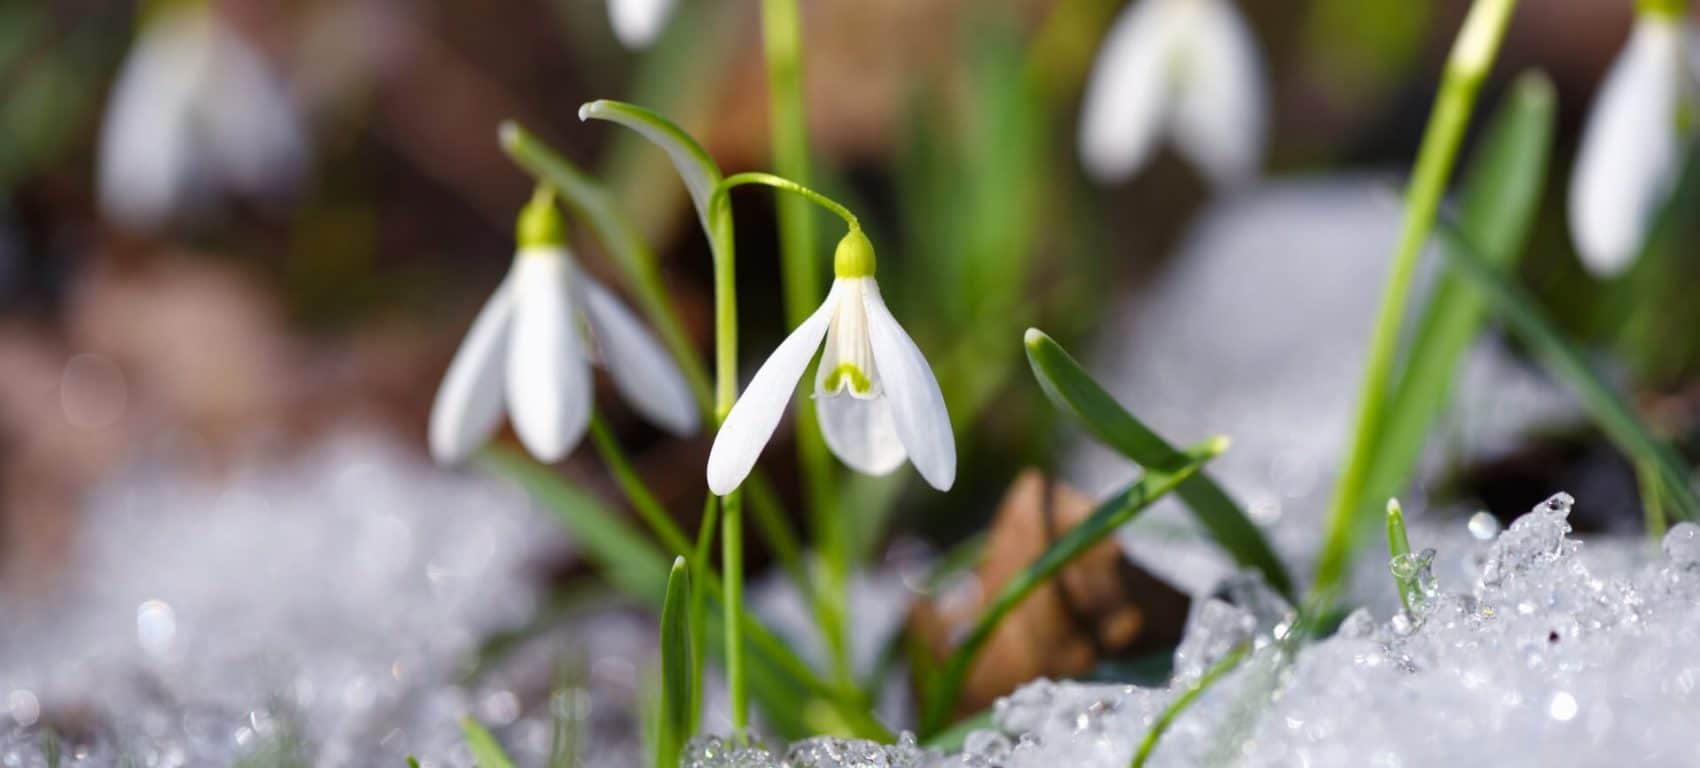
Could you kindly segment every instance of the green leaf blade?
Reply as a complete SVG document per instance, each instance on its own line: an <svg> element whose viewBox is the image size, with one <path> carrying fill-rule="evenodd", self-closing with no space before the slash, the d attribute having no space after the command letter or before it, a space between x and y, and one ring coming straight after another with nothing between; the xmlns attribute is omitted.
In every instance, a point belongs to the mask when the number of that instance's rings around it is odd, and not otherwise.
<svg viewBox="0 0 1700 768"><path fill-rule="evenodd" d="M1183 452L1184 463L1170 469L1148 468L1144 477L1100 505L1085 520L1062 534L1033 562L1005 584L946 662L933 696L927 702L922 724L923 734L936 734L943 726L974 661L1006 615L1069 564L1159 499L1193 476L1210 460L1225 451L1229 443L1226 438L1216 437Z"/></svg>
<svg viewBox="0 0 1700 768"><path fill-rule="evenodd" d="M1025 338L1028 359L1042 390L1058 409L1070 415L1100 442L1147 469L1166 470L1185 463L1188 458L1121 406L1064 348L1038 329L1029 329ZM1271 586L1291 600L1294 591L1288 572L1260 530L1212 478L1201 472L1184 482L1176 492L1218 544L1242 566L1259 570Z"/></svg>
<svg viewBox="0 0 1700 768"><path fill-rule="evenodd" d="M1459 198L1459 225L1489 264L1503 273L1511 272L1526 244L1539 207L1556 125L1556 98L1551 81L1536 71L1521 75L1493 119L1468 171ZM1487 297L1462 276L1447 274L1441 278L1421 317L1395 389L1361 503L1368 507L1400 492L1414 470L1432 428L1449 403L1458 368L1481 329L1487 310Z"/></svg>
<svg viewBox="0 0 1700 768"><path fill-rule="evenodd" d="M490 732L482 725L472 718L463 718L461 722L464 740L472 752L476 766L480 768L515 768L515 764Z"/></svg>
<svg viewBox="0 0 1700 768"><path fill-rule="evenodd" d="M1656 437L1627 404L1588 365L1582 355L1566 341L1535 301L1483 260L1471 242L1451 223L1442 219L1437 228L1450 268L1486 293L1496 313L1551 373L1575 392L1594 421L1614 444L1635 462L1646 462L1661 481L1674 515L1688 521L1700 520L1700 504L1690 483L1690 473L1678 455Z"/></svg>
<svg viewBox="0 0 1700 768"><path fill-rule="evenodd" d="M690 576L685 557L675 558L669 577L660 620L661 690L661 717L658 729L658 743L655 752L658 768L670 768L677 765L683 745L696 730L692 719L697 709L694 699L692 644L690 620L691 590Z"/></svg>
<svg viewBox="0 0 1700 768"><path fill-rule="evenodd" d="M716 188L722 179L722 172L703 147L681 128L661 115L636 105L610 100L597 100L582 105L578 113L581 120L596 119L615 123L635 131L662 149L672 162L687 188L705 232L713 232L709 204Z"/></svg>

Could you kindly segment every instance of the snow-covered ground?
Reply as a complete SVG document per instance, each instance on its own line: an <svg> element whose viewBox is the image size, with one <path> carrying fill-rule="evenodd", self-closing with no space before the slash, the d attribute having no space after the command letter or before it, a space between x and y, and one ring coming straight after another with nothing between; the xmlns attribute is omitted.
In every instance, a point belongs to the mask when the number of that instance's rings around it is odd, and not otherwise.
<svg viewBox="0 0 1700 768"><path fill-rule="evenodd" d="M905 743L892 747L822 738L799 743L783 755L727 750L715 740L698 741L689 757L689 768L947 768L1124 768L1160 714L1209 665L1241 645L1257 650L1180 714L1150 755L1152 766L1409 766L1448 765L1693 766L1692 725L1700 720L1700 619L1700 525L1679 524L1666 535L1662 553L1617 573L1626 560L1611 554L1598 563L1569 532L1570 498L1561 493L1522 517L1495 539L1470 548L1474 577L1454 584L1425 573L1414 610L1379 618L1362 609L1348 616L1337 635L1294 651L1277 638L1291 626L1291 613L1257 588L1230 590L1244 606L1213 599L1198 603L1176 657L1175 681L1163 688L1043 681L1031 683L996 705L993 729L975 732L960 753L941 755Z"/></svg>

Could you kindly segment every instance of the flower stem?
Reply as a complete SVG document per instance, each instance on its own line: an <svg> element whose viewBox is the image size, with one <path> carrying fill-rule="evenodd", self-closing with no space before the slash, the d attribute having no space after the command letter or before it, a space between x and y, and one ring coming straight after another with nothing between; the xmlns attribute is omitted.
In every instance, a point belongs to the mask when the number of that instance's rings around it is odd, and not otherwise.
<svg viewBox="0 0 1700 768"><path fill-rule="evenodd" d="M860 229L859 219L847 207L816 191L785 177L763 172L746 172L732 175L722 180L715 190L711 199L711 205L723 200L726 194L734 187L746 185L761 185L793 193L824 208L843 219L850 229ZM810 304L807 308L811 313L816 306Z"/></svg>
<svg viewBox="0 0 1700 768"><path fill-rule="evenodd" d="M722 550L725 616L726 670L732 723L736 740L745 740L748 720L748 706L744 675L744 660L742 638L743 592L743 552L741 494L737 489L721 499L722 517Z"/></svg>
<svg viewBox="0 0 1700 768"><path fill-rule="evenodd" d="M830 463L815 414L807 398L796 399L799 457L810 499L811 521L822 555L821 577L814 602L820 627L833 661L835 679L842 685L855 685L848 640L847 596L851 564L849 536L833 490ZM768 173L748 172L724 178L711 195L710 207L726 207L726 196L732 188L744 185L760 185L791 193L801 199L784 199L804 206L812 202L840 217L853 232L860 229L859 220L847 207L791 179ZM782 251L788 321L793 326L801 323L819 305L818 276L811 253ZM806 374L801 381L808 382L814 377ZM781 205L782 227L786 209ZM796 277L806 271L806 280Z"/></svg>
<svg viewBox="0 0 1700 768"><path fill-rule="evenodd" d="M634 469L600 412L592 411L590 433L593 444L612 474L623 493L664 546L675 555L690 555L695 548Z"/></svg>
<svg viewBox="0 0 1700 768"><path fill-rule="evenodd" d="M833 469L811 400L798 397L794 402L798 460L809 505L811 526L823 561L816 605L836 676L842 682L854 679L848 650L846 605L850 563L848 538L835 491ZM769 92L771 150L774 166L778 173L803 185L810 184L811 172L802 79L803 67L799 11L796 0L762 0L762 19ZM815 223L805 199L785 198L777 203L783 294L788 325L794 327L802 323L822 300ZM806 373L802 381L813 379Z"/></svg>
<svg viewBox="0 0 1700 768"><path fill-rule="evenodd" d="M1368 474L1375 462L1406 303L1421 252L1433 226L1453 163L1479 92L1497 52L1516 4L1515 0L1475 0L1451 51L1433 111L1427 126L1407 194L1402 231L1374 327L1359 395L1357 418L1350 442L1349 462L1339 478L1329 511L1326 539L1311 593L1312 611L1322 611L1331 605L1343 584L1356 540L1372 512L1364 497Z"/></svg>
<svg viewBox="0 0 1700 768"><path fill-rule="evenodd" d="M716 195L708 206L714 244L714 282L716 333L716 424L724 421L736 400L738 383L737 368L737 315L733 223L730 207L723 195ZM724 585L724 613L726 669L734 737L741 742L746 738L748 707L744 676L744 650L742 642L743 606L743 545L741 492L735 489L721 499L722 519L722 570Z"/></svg>

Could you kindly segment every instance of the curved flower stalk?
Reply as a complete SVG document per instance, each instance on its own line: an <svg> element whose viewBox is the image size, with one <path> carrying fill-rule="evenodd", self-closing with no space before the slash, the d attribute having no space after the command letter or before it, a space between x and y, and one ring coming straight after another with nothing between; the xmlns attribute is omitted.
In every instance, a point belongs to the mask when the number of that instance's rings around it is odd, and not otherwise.
<svg viewBox="0 0 1700 768"><path fill-rule="evenodd" d="M1569 190L1569 214L1571 234L1583 264L1597 277L1615 277L1629 268L1644 244L1653 223L1674 189L1685 144L1696 135L1700 102L1700 76L1687 56L1692 34L1682 20L1683 2L1642 2L1629 40L1608 72L1587 117Z"/></svg>
<svg viewBox="0 0 1700 768"><path fill-rule="evenodd" d="M1160 139L1167 138L1217 186L1231 186L1256 176L1264 152L1267 100L1264 67L1254 37L1229 0L1138 0L1116 20L1103 42L1088 81L1080 123L1080 154L1087 172L1102 183L1128 178L1148 162Z"/></svg>
<svg viewBox="0 0 1700 768"><path fill-rule="evenodd" d="M675 0L608 0L608 9L611 23L617 39L628 49L639 50L646 48L658 37L670 16Z"/></svg>
<svg viewBox="0 0 1700 768"><path fill-rule="evenodd" d="M823 435L830 450L852 469L869 475L885 475L909 460L932 487L947 491L955 481L956 455L949 417L937 381L921 352L887 309L874 278L875 260L873 246L859 228L853 227L838 245L835 255L835 280L823 304L785 339L758 371L722 425L710 453L706 475L711 491L723 496L742 484L774 431L811 359L822 349L813 395Z"/></svg>
<svg viewBox="0 0 1700 768"><path fill-rule="evenodd" d="M99 201L104 213L128 229L155 230L176 216L207 204L217 194L233 191L260 200L287 199L299 185L308 159L307 140L296 109L260 54L201 3L165 9L148 22L123 65L111 94L101 136L98 176Z"/></svg>
<svg viewBox="0 0 1700 768"><path fill-rule="evenodd" d="M691 391L663 347L612 293L579 270L566 246L565 226L550 189L543 187L519 216L517 252L512 269L480 312L447 371L431 412L429 442L433 458L443 464L459 463L490 438L506 409L521 442L537 458L548 463L561 459L580 441L589 423L593 406L590 364L597 361L607 369L618 392L641 414L666 430L685 436L698 428L697 409Z"/></svg>

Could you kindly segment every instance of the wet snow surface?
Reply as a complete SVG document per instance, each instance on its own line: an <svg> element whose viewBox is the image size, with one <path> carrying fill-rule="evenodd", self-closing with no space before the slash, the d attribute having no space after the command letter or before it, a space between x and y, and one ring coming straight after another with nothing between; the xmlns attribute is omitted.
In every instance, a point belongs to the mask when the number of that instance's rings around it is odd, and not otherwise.
<svg viewBox="0 0 1700 768"><path fill-rule="evenodd" d="M1630 566L1617 554L1595 561L1569 533L1570 496L1558 494L1467 554L1475 572L1472 583L1438 583L1426 563L1418 562L1412 612L1378 618L1361 609L1347 617L1336 635L1295 651L1277 639L1291 627L1291 610L1255 582L1240 579L1224 591L1240 604L1212 599L1196 603L1185 640L1177 651L1175 688L1038 681L998 703L994 729L970 734L961 753L941 755L905 743L893 747L826 739L803 741L777 757L764 751L730 750L715 740L698 740L687 760L689 768L944 768L1126 767L1158 716L1205 668L1237 648L1254 648L1248 659L1207 691L1171 725L1151 755L1150 766L1694 765L1692 730L1700 711L1700 527L1682 523L1666 534L1663 549ZM1480 524L1461 544L1480 537Z"/></svg>
<svg viewBox="0 0 1700 768"><path fill-rule="evenodd" d="M44 765L39 744L50 725L63 741L61 765L227 766L246 756L294 754L302 765L343 766L396 765L410 752L452 760L462 753L457 719L471 713L509 723L519 716L514 692L458 685L459 677L485 637L526 621L536 610L541 579L528 569L563 539L521 492L476 474L441 472L398 445L373 437L336 438L289 463L270 462L205 482L179 465L137 467L107 483L87 505L66 571L50 594L0 596L0 767Z"/></svg>

